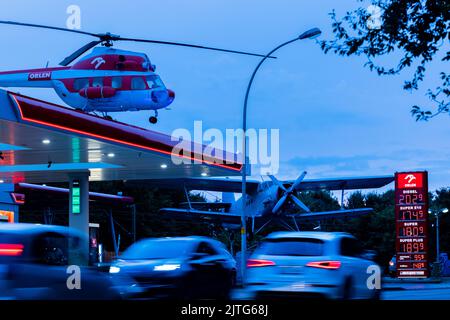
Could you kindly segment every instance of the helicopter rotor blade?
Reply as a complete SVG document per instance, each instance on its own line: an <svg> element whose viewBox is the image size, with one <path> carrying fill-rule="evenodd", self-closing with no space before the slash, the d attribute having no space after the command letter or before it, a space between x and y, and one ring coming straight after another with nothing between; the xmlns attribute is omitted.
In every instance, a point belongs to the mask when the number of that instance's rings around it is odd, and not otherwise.
<svg viewBox="0 0 450 320"><path fill-rule="evenodd" d="M99 40L91 42L78 50L61 62L61 65L67 65L89 49L100 43L104 43L111 45L111 41L129 41L145 43L149 43L167 45L187 47L208 50L244 55L262 57L266 57L266 55L234 50L224 49L184 43L165 41L153 40L130 38L123 38L119 36L108 33L103 34L99 33L94 33L73 29L36 24L0 20L0 24L4 24L37 28L47 29L75 33L99 38ZM266 58L277 59L273 55Z"/></svg>
<svg viewBox="0 0 450 320"><path fill-rule="evenodd" d="M55 30L68 32L75 33L92 36L97 37L98 37L98 35L93 33L83 31L74 29L72 29L57 27L45 25L36 24L26 23L11 21L6 21L0 20L0 24L4 24L22 26L37 28L41 28Z"/></svg>
<svg viewBox="0 0 450 320"><path fill-rule="evenodd" d="M113 40L130 41L146 43L150 43L166 45L178 46L194 48L208 50L230 53L245 55L261 57L266 57L266 55L265 55L234 50L224 49L214 47L210 47L198 45L183 43L165 41L153 40L140 39L128 38L120 38L116 39L111 39ZM269 58L276 59L276 57L272 56L267 57Z"/></svg>
<svg viewBox="0 0 450 320"><path fill-rule="evenodd" d="M69 56L67 57L61 62L59 64L63 66L67 66L73 61L79 57L87 51L94 47L102 42L101 40L96 40L87 44L76 51Z"/></svg>

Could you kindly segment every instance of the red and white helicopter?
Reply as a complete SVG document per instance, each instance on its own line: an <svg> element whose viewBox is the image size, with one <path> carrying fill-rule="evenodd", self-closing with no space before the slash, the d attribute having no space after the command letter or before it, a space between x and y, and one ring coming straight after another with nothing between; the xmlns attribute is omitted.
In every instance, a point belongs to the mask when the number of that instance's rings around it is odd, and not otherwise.
<svg viewBox="0 0 450 320"><path fill-rule="evenodd" d="M67 57L60 63L60 67L32 69L0 72L0 87L20 87L53 88L58 95L67 105L84 112L99 112L104 116L110 118L107 114L111 112L153 110L155 114L149 118L150 123L156 123L159 109L166 108L174 101L175 95L174 91L167 89L159 76L155 72L156 68L145 53L134 52L112 48L113 41L129 41L187 47L263 57L263 55L246 52L174 42L129 38L124 38L109 33L99 34L76 30L57 27L9 21L0 21L0 24L4 24L55 30L86 35L98 38L82 47ZM69 67L71 63L92 48L92 52L88 54ZM99 43L103 46L95 48Z"/></svg>

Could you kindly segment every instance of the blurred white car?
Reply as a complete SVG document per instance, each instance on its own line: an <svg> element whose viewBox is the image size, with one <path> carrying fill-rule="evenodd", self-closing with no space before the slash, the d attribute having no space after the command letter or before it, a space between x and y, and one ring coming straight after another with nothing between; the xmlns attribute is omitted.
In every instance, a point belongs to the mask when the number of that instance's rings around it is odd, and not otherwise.
<svg viewBox="0 0 450 320"><path fill-rule="evenodd" d="M380 291L376 289L370 289L367 284L367 280L372 273L368 273L369 266L376 266L376 263L367 259L356 238L345 233L309 232L277 232L269 235L248 259L244 293L244 299L300 298L359 299L378 299Z"/></svg>

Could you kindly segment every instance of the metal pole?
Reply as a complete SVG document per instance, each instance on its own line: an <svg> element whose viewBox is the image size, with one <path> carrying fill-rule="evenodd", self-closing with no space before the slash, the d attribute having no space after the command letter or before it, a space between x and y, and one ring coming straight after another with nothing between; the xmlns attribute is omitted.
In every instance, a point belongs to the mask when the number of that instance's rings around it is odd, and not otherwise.
<svg viewBox="0 0 450 320"><path fill-rule="evenodd" d="M187 189L185 185L183 186L184 190L186 199L190 210L192 210L193 209L191 203L189 195L189 191L188 193Z"/></svg>
<svg viewBox="0 0 450 320"><path fill-rule="evenodd" d="M242 196L241 231L241 265L242 285L245 285L244 279L245 279L246 260L247 242L246 244L247 239L246 212L246 186L247 164L247 145L246 141L247 119L247 109L248 99L251 87L256 74L259 69L265 60L271 56L274 52L283 47L291 43L302 39L299 37L292 40L286 42L280 45L271 51L264 57L261 60L253 72L248 85L245 96L243 112L243 146L242 153L243 151L242 178Z"/></svg>
<svg viewBox="0 0 450 320"><path fill-rule="evenodd" d="M296 231L300 231L299 227L296 221L295 217L292 217L296 228Z"/></svg>
<svg viewBox="0 0 450 320"><path fill-rule="evenodd" d="M110 225L112 237L114 248L115 256L117 259L118 255L118 246L116 241L116 237L114 223L114 219L112 214L112 210L110 208L109 213L109 215Z"/></svg>
<svg viewBox="0 0 450 320"><path fill-rule="evenodd" d="M440 214L438 211L436 214L436 260L437 264L440 260L439 261L440 251L439 228L439 218Z"/></svg>
<svg viewBox="0 0 450 320"><path fill-rule="evenodd" d="M134 203L132 206L132 227L133 239L133 243L137 242L136 241L136 206Z"/></svg>

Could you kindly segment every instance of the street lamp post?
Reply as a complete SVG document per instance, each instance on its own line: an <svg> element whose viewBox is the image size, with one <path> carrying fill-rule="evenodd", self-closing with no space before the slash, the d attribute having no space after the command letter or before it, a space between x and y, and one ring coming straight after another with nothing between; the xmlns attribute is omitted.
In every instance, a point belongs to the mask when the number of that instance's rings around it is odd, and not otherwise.
<svg viewBox="0 0 450 320"><path fill-rule="evenodd" d="M247 164L247 145L246 141L247 119L247 107L248 99L251 87L256 74L265 60L271 56L275 52L281 48L289 44L299 40L308 39L319 36L321 34L321 30L316 27L305 32L298 37L282 44L278 46L263 57L254 70L249 82L245 96L243 112L243 147L242 151L243 153L242 176L242 202L241 225L241 267L242 283L244 286L244 280L246 264L247 239L246 216L246 186Z"/></svg>
<svg viewBox="0 0 450 320"><path fill-rule="evenodd" d="M440 258L440 245L439 228L439 220L440 214L438 213L436 213L436 262L439 262Z"/></svg>

